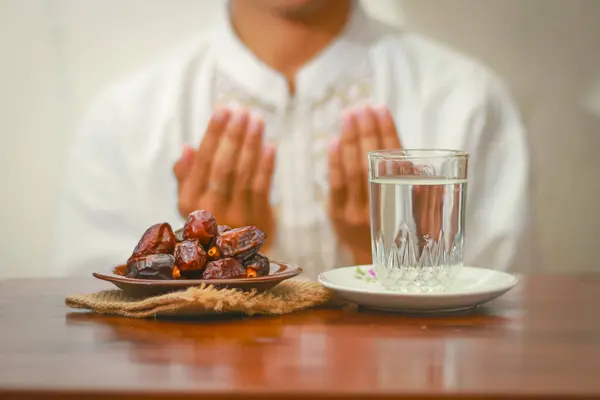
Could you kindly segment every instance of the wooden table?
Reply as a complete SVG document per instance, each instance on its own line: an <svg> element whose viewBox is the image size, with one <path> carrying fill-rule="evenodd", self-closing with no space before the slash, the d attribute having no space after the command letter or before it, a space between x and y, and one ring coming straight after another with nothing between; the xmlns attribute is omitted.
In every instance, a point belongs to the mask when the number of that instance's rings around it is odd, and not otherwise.
<svg viewBox="0 0 600 400"><path fill-rule="evenodd" d="M600 275L581 276L535 276L523 279L518 287L503 297L474 312L440 317L424 317L388 314L349 307L342 310L316 310L280 317L213 319L209 321L139 320L102 316L68 309L64 305L64 295L104 289L111 286L93 279L75 280L12 280L0 282L0 399L83 399L167 397L175 399L195 397L263 399L272 398L394 398L417 396L421 398L463 398L469 395L479 398L496 398L512 396L547 399L553 396L600 397Z"/></svg>

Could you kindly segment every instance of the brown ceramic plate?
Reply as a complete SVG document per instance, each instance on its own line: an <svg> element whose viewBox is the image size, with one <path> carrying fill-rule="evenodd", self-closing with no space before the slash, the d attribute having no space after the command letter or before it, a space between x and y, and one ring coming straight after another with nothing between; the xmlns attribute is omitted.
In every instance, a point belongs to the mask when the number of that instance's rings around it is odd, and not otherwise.
<svg viewBox="0 0 600 400"><path fill-rule="evenodd" d="M259 291L263 291L271 288L284 280L292 278L300 274L303 269L278 261L271 261L270 266L270 272L268 276L254 278L224 279L203 280L203 279L188 280L184 279L176 280L152 280L129 278L124 276L125 266L123 265L115 267L112 274L93 273L93 277L110 282L125 292L135 296L146 296L162 294L175 291L180 291L185 290L190 287L196 287L205 284L210 284L217 288L225 288L247 290L255 289Z"/></svg>

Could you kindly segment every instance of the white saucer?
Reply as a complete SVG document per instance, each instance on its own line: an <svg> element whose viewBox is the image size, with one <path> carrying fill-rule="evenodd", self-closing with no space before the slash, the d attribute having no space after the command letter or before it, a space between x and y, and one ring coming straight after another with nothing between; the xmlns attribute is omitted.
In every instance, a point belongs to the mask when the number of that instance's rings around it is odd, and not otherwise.
<svg viewBox="0 0 600 400"><path fill-rule="evenodd" d="M324 272L319 275L318 280L325 287L335 291L337 295L346 300L364 307L386 311L403 312L447 312L468 309L490 301L498 297L514 287L518 281L516 277L504 272L473 267L463 267L453 285L441 293L411 293L397 292L385 290L379 282L369 276L367 272L372 265L362 265L340 268Z"/></svg>

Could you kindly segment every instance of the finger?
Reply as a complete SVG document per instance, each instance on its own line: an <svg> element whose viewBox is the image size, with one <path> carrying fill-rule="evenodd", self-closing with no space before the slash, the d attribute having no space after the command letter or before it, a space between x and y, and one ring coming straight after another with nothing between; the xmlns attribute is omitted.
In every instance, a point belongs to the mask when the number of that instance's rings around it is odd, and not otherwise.
<svg viewBox="0 0 600 400"><path fill-rule="evenodd" d="M443 198L441 197L443 194L443 187L439 185L428 185L418 187L422 190L423 196L423 208L421 213L423 217L422 221L423 229L422 235L427 238L424 244L431 240L438 241L441 231Z"/></svg>
<svg viewBox="0 0 600 400"><path fill-rule="evenodd" d="M431 238L432 234L433 224L433 218L435 201L434 190L433 186L423 186L424 191L423 192L424 201L423 202L423 210L422 212L424 216L424 235L426 238L425 244L427 244Z"/></svg>
<svg viewBox="0 0 600 400"><path fill-rule="evenodd" d="M430 196L432 197L431 201L430 201L432 205L430 213L430 236L437 242L439 239L441 231L442 220L443 190L443 186L439 185L431 185Z"/></svg>
<svg viewBox="0 0 600 400"><path fill-rule="evenodd" d="M256 173L261 157L262 135L264 127L263 120L258 116L252 114L249 118L247 131L240 152L240 156L236 166L235 175L233 179L234 184L231 204L230 205L230 214L233 220L238 221L240 226L251 224L252 208L252 190L253 178Z"/></svg>
<svg viewBox="0 0 600 400"><path fill-rule="evenodd" d="M248 130L243 143L240 156L236 168L234 194L235 198L245 202L252 188L252 179L255 174L261 158L261 150L264 125L262 119L258 116L251 116L248 125Z"/></svg>
<svg viewBox="0 0 600 400"><path fill-rule="evenodd" d="M334 138L329 147L328 155L330 190L330 212L333 218L339 218L343 210L345 202L345 181L342 168L340 150L340 138Z"/></svg>
<svg viewBox="0 0 600 400"><path fill-rule="evenodd" d="M449 240L451 241L448 243L455 243L455 236L457 235L459 226L459 215L460 199L460 195L459 185L455 184L456 185L452 185L452 201L451 224L451 234Z"/></svg>
<svg viewBox="0 0 600 400"><path fill-rule="evenodd" d="M353 114L347 111L342 118L342 135L340 144L341 154L342 168L345 180L345 184L347 191L347 201L349 206L355 209L359 209L361 205L365 203L366 197L366 189L365 178L363 174L360 159L360 154L358 130Z"/></svg>
<svg viewBox="0 0 600 400"><path fill-rule="evenodd" d="M275 169L276 151L274 145L265 145L262 151L253 183L253 188L250 202L251 212L248 216L249 220L255 225L274 228L273 214L271 210L270 197L271 187ZM271 244L273 239L267 235L263 251L267 251ZM270 229L265 232L270 232Z"/></svg>
<svg viewBox="0 0 600 400"><path fill-rule="evenodd" d="M215 112L212 117L204 136L199 149L196 153L189 173L184 183L181 194L184 198L184 200L195 199L204 191L214 153L218 146L218 142L222 137L231 116L230 110L224 109L220 109Z"/></svg>
<svg viewBox="0 0 600 400"><path fill-rule="evenodd" d="M380 177L392 177L398 175L397 172L397 168L395 168L397 161L393 160L379 160L377 163L377 176Z"/></svg>
<svg viewBox="0 0 600 400"><path fill-rule="evenodd" d="M383 177L387 176L391 173L390 172L388 168L389 162L385 160L378 160L376 166L377 164L377 168L376 177Z"/></svg>
<svg viewBox="0 0 600 400"><path fill-rule="evenodd" d="M368 178L368 153L381 148L381 140L379 128L377 122L377 116L371 108L367 107L362 107L356 110L356 114L358 123L359 139L361 153L362 163L361 163L364 170L364 175Z"/></svg>
<svg viewBox="0 0 600 400"><path fill-rule="evenodd" d="M188 146L184 145L182 156L178 159L174 165L173 171L180 186L184 182L190 171L194 162L195 150Z"/></svg>
<svg viewBox="0 0 600 400"><path fill-rule="evenodd" d="M226 202L230 193L231 181L236 164L235 161L238 155L246 134L249 116L247 110L238 110L232 113L232 116L225 130L225 133L220 141L210 169L209 184L209 195L217 198L219 202Z"/></svg>
<svg viewBox="0 0 600 400"><path fill-rule="evenodd" d="M259 214L265 211L267 206L269 208L269 198L275 167L275 158L276 154L275 147L271 145L266 145L263 149L253 182L252 189L252 205L253 211Z"/></svg>
<svg viewBox="0 0 600 400"><path fill-rule="evenodd" d="M416 203L416 210L418 217L416 222L419 242L421 249L427 244L427 242L430 230L429 220L430 198L429 193L430 191L428 186L420 185L414 187L414 193L417 200Z"/></svg>
<svg viewBox="0 0 600 400"><path fill-rule="evenodd" d="M398 149L402 148L400 140L392 117L387 107L383 106L378 106L375 110L377 117L377 123L379 130L381 133L382 146L386 149Z"/></svg>
<svg viewBox="0 0 600 400"><path fill-rule="evenodd" d="M394 176L413 176L417 174L417 172L414 167L412 162L408 161L393 160L390 165L391 171Z"/></svg>
<svg viewBox="0 0 600 400"><path fill-rule="evenodd" d="M275 166L275 156L276 154L274 145L265 145L261 155L253 185L253 192L267 194L270 190Z"/></svg>
<svg viewBox="0 0 600 400"><path fill-rule="evenodd" d="M417 238L420 242L423 232L422 226L421 203L421 186L413 186L412 191L412 212L415 223Z"/></svg>

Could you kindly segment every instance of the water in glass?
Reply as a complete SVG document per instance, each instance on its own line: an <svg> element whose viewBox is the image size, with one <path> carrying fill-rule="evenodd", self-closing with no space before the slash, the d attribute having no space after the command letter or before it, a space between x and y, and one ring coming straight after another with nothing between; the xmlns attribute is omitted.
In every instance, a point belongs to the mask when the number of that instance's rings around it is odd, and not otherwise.
<svg viewBox="0 0 600 400"><path fill-rule="evenodd" d="M370 176L371 227L372 247L374 268L379 282L388 289L410 292L433 292L442 291L450 285L461 268L464 238L464 212L467 184L467 180L462 178L448 178L432 176L408 176L376 177Z"/></svg>

